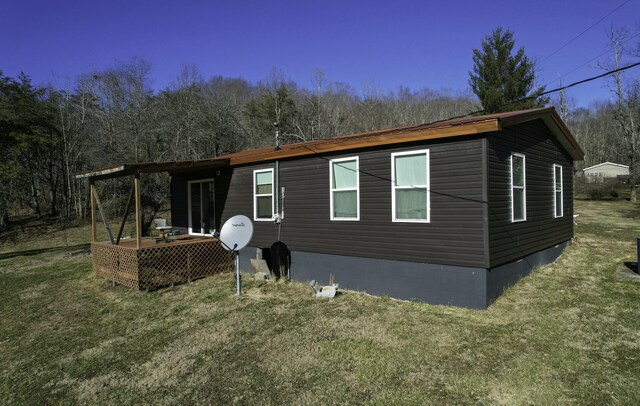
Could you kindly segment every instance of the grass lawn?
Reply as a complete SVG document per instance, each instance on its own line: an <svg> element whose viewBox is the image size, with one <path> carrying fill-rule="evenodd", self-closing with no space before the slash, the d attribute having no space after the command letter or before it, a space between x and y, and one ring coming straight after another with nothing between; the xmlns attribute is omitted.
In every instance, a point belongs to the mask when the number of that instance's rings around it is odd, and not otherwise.
<svg viewBox="0 0 640 406"><path fill-rule="evenodd" d="M0 244L0 404L82 403L87 404L365 404L640 404L640 283L617 278L626 261L635 261L635 238L640 232L640 208L628 202L576 202L579 217L575 241L555 264L539 269L502 295L488 310L479 311L398 301L350 292L329 301L312 299L309 287L298 283L261 285L257 282L245 282L245 294L239 301L234 295L234 276L228 273L147 294L113 286L92 274L87 245L87 227L53 232L26 241Z"/></svg>

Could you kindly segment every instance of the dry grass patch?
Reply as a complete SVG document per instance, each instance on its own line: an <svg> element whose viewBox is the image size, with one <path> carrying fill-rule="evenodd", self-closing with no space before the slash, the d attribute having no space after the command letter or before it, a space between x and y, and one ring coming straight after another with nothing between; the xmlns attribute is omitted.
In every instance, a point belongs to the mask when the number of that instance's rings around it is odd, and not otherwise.
<svg viewBox="0 0 640 406"><path fill-rule="evenodd" d="M350 292L331 300L316 300L307 285L295 283L264 283L245 279L245 295L236 299L234 274L220 275L147 294L115 286L90 274L90 258L85 255L87 228L53 232L44 238L0 245L0 318L0 391L6 404L73 403L126 404L404 404L637 404L640 400L640 321L635 310L640 299L640 285L614 277L624 262L635 261L635 238L639 231L640 209L629 203L577 202L576 240L556 263L538 270L505 293L488 310L480 311L391 300Z"/></svg>

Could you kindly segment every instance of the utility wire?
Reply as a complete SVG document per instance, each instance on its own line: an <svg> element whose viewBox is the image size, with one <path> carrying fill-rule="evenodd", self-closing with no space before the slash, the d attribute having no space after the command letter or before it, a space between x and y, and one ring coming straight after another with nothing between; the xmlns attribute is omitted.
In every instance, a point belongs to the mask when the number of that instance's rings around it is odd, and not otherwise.
<svg viewBox="0 0 640 406"><path fill-rule="evenodd" d="M573 69L561 75L561 76L554 80L546 84L545 87L560 80L566 76L585 66L590 63L606 54L612 50L613 50L613 46L612 46L607 49L607 50L595 57ZM637 34L632 36L627 39L620 44L625 44L636 37L640 36L640 33Z"/></svg>
<svg viewBox="0 0 640 406"><path fill-rule="evenodd" d="M524 101L535 99L541 96L567 89L578 85L602 78L603 77L635 67L640 65L640 61L624 66L617 69L608 71L599 75L588 78L563 86L534 95L521 98L504 104L498 107L505 107ZM462 118L473 115L483 113L486 111L482 109L479 110L441 120L435 121L430 124Z"/></svg>
<svg viewBox="0 0 640 406"><path fill-rule="evenodd" d="M640 65L640 61L639 61L628 65L627 65L617 69L609 71L599 75L582 80L569 84L570 85L560 87L552 90L546 91L542 93L538 96L531 96L521 99L522 101L535 98L541 96L573 87L577 85L589 82L609 75L615 73L623 71ZM511 105L516 102L512 102Z"/></svg>
<svg viewBox="0 0 640 406"><path fill-rule="evenodd" d="M575 40L597 25L601 22L606 18L625 5L632 0L627 0L619 5L611 11L594 23L577 35L568 41L560 47L544 58L539 62L541 64L559 52Z"/></svg>

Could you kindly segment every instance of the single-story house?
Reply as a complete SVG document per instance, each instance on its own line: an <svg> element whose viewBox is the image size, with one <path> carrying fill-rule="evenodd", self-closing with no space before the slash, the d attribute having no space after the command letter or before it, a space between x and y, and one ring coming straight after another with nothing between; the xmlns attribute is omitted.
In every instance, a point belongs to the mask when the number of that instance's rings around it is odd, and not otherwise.
<svg viewBox="0 0 640 406"><path fill-rule="evenodd" d="M624 180L629 178L629 166L621 164L609 162L605 162L583 169L583 173L588 181L600 181L604 179L620 179Z"/></svg>
<svg viewBox="0 0 640 406"><path fill-rule="evenodd" d="M439 121L422 125L383 130L247 151L204 160L169 163L127 164L82 175L93 179L119 172L128 174L149 171L165 171L171 174L171 225L192 236L212 236L228 218L242 213L255 221L252 242L240 252L241 268L250 271L249 260L280 239L291 249L291 277L297 280L327 282L331 275L341 287L390 297L484 309L507 288L536 267L554 261L573 238L573 161L584 159L584 153L553 107Z"/></svg>

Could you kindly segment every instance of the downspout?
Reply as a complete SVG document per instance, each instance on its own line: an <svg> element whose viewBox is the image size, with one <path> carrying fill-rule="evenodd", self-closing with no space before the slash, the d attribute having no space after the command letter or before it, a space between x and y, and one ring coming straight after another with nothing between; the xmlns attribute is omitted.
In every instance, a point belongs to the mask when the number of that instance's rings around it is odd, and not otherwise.
<svg viewBox="0 0 640 406"><path fill-rule="evenodd" d="M280 172L280 167L279 162L277 159L275 162L274 191L275 207L276 214L275 212L275 222L278 227L277 237L277 241L280 241L281 235L282 217L282 213L280 207L279 190L280 182L279 178Z"/></svg>
<svg viewBox="0 0 640 406"><path fill-rule="evenodd" d="M276 217L276 222L279 217L280 213L279 198L279 192L278 194L279 186L279 170L280 172L279 166L279 162L277 159L275 162L274 190L274 198L275 200L274 205Z"/></svg>
<svg viewBox="0 0 640 406"><path fill-rule="evenodd" d="M281 235L282 212L280 206L280 201L279 197L280 193L280 180L279 182L280 169L279 160L275 160L275 170L273 190L274 196L275 201L274 202L275 214L274 212L275 222L278 226L277 241L280 241ZM275 151L280 150L280 141L279 126L278 122L273 123L275 130Z"/></svg>

